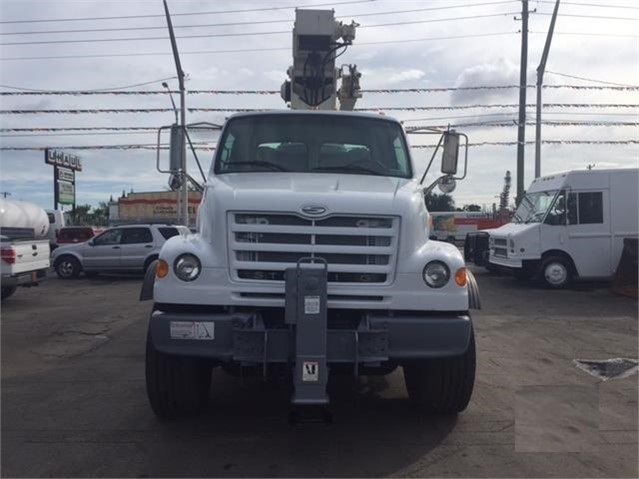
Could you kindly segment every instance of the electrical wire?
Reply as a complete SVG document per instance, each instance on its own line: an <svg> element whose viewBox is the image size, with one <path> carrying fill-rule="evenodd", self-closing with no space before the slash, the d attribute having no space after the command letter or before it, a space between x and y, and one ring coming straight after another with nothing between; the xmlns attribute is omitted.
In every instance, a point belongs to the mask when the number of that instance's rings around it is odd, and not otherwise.
<svg viewBox="0 0 639 479"><path fill-rule="evenodd" d="M186 16L219 15L219 14L242 13L281 10L314 7L366 3L370 3L377 0L353 0L355 1L332 2L328 3L308 4L297 6L267 7L262 8L231 10L225 10L197 12L171 13L171 17ZM108 17L83 17L69 18L47 19L11 20L0 21L0 24L14 24L56 22L83 21L115 20L141 18L165 18L165 14L149 14L145 15L110 16Z"/></svg>
<svg viewBox="0 0 639 479"><path fill-rule="evenodd" d="M561 3L564 5L587 6L592 7L611 8L618 9L630 9L639 10L639 7L631 6L614 5L606 4L598 4L575 2L567 2L565 1ZM545 0L537 0L537 3L546 4L555 4L555 1Z"/></svg>
<svg viewBox="0 0 639 479"><path fill-rule="evenodd" d="M124 31L157 30L166 30L166 26L149 26L106 28L79 29L27 31L17 32L0 32L0 35L21 35L44 34L79 33L108 32ZM422 8L414 9L364 13L343 14L338 18L357 17L381 16L439 10L444 10L458 8L516 3L516 0L509 0L505 1L487 2L471 5L458 5ZM230 22L210 24L174 25L173 29L192 28L217 27L236 26L266 24L283 23L290 23L294 22L294 18L289 19L251 21L245 22Z"/></svg>
<svg viewBox="0 0 639 479"><path fill-rule="evenodd" d="M114 57L161 56L172 56L172 52L151 52L141 53L129 52L131 53L109 54L69 55L26 57L22 56L16 57L8 57L0 58L0 61L48 60L59 59L75 59L98 58ZM519 32L512 31L510 32L501 32L460 35L436 37L428 37L413 39L396 40L365 42L357 42L358 46L401 43L450 40L511 35L515 35ZM180 55L203 54L222 54L253 53L267 51L290 51L290 47L276 47L274 48L238 49L230 50L220 50L188 51L180 52Z"/></svg>
<svg viewBox="0 0 639 479"><path fill-rule="evenodd" d="M619 83L600 80L595 79L591 78L583 77L562 73L547 70L544 72L550 74L569 78L582 80L591 82L620 87L624 87L637 88L637 85L632 85Z"/></svg>
<svg viewBox="0 0 639 479"><path fill-rule="evenodd" d="M153 84L168 80L176 79L178 76L172 76L146 82L135 84L116 87L88 90L83 90L83 94L125 94L129 92L116 92L113 90L120 90ZM21 92L0 92L0 95L6 96L7 95L26 95L57 94L65 95L65 91L48 90L43 92L43 90L34 89L23 87L19 87L7 85L0 85L0 87L9 89L20 90L25 90L29 93ZM139 92L140 94L144 94L144 92Z"/></svg>
<svg viewBox="0 0 639 479"><path fill-rule="evenodd" d="M83 39L50 40L34 41L25 41L0 43L0 46L35 45L50 44L93 43L115 42L126 41L146 41L167 40L166 36L160 37L139 37L117 38ZM432 19L408 21L378 24L372 25L361 25L357 28L369 28L418 24L464 20L472 20L516 14L518 12L501 12L503 13L457 17L452 17L440 19ZM238 37L264 35L268 35L291 34L290 30L282 31L250 32L220 33L176 36L177 39L209 38L218 37Z"/></svg>
<svg viewBox="0 0 639 479"><path fill-rule="evenodd" d="M594 15L573 14L559 13L558 12L558 16L563 17L571 17L592 19L611 20L620 20L635 21L639 21L639 18L627 17L600 16ZM538 12L534 12L534 14L544 16L552 16L552 13Z"/></svg>

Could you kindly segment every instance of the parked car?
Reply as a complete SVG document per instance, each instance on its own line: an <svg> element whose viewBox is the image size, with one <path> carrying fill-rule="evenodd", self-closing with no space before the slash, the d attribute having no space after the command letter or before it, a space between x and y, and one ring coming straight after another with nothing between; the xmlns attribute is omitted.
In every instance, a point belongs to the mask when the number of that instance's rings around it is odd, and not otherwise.
<svg viewBox="0 0 639 479"><path fill-rule="evenodd" d="M162 246L169 238L181 234L185 235L190 234L188 228L181 226L151 224L153 225L130 225L113 227L85 242L69 245L60 246L52 253L52 260L53 266L58 276L63 279L77 278L81 272L92 274L103 272L144 272L157 257Z"/></svg>
<svg viewBox="0 0 639 479"><path fill-rule="evenodd" d="M57 237L57 246L65 244L71 244L84 242L90 240L95 234L93 228L89 227L81 227L75 226L73 227L64 227L59 230Z"/></svg>

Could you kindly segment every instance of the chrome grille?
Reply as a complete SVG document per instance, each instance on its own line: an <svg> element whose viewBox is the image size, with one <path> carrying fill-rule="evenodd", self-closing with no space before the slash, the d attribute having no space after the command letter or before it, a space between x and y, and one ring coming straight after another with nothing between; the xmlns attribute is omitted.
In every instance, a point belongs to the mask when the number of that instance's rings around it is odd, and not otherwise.
<svg viewBox="0 0 639 479"><path fill-rule="evenodd" d="M284 270L296 265L298 260L305 257L322 258L328 263L328 281L332 283L346 283L388 284L391 280L395 264L399 232L399 218L370 216L335 215L320 219L309 219L288 213L230 212L227 217L229 234L230 264L232 279L239 281L284 282Z"/></svg>

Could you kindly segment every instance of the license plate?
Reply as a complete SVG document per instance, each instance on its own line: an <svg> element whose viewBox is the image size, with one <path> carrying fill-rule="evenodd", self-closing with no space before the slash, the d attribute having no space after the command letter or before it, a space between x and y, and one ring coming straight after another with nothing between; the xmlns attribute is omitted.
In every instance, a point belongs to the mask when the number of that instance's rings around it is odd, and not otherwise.
<svg viewBox="0 0 639 479"><path fill-rule="evenodd" d="M183 321L170 321L170 335L171 339L205 340L214 340L215 334L215 322Z"/></svg>

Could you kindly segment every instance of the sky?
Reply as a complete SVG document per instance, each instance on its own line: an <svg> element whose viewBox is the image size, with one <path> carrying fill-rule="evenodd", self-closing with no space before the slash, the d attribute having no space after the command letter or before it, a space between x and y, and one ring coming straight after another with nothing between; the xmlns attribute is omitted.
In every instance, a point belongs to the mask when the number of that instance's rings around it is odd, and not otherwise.
<svg viewBox="0 0 639 479"><path fill-rule="evenodd" d="M295 8L334 9L338 20L358 23L355 41L337 63L355 64L362 73L362 90L447 89L442 91L380 93L365 91L355 108L375 109L413 126L453 125L470 139L468 173L453 195L458 206L474 203L490 208L501 191L506 170L516 175L517 107L497 107L518 104L518 89L487 88L454 90L450 88L510 86L519 84L522 1L442 0L277 0L194 1L168 0L188 90L279 90L292 59L291 39ZM116 109L171 108L170 98L166 94L44 95L18 95L32 90L81 91L160 91L165 80L174 91L178 85L161 0L84 1L0 0L0 130L0 191L10 198L35 202L48 209L53 207L53 168L45 164L43 148L107 145L151 145L157 143L157 127L173 123L173 113L11 114L7 110ZM639 157L639 88L639 63L639 4L634 0L561 1L544 80L543 102L566 106L544 106L542 139L561 142L541 145L542 175L572 169L638 167ZM125 191L158 191L166 189L168 177L156 171L156 150L152 149L63 149L82 158L83 171L77 174L77 203L95 205ZM530 0L527 75L529 86L534 84L555 1ZM279 94L206 94L187 94L186 103L189 108L286 108ZM416 147L437 141L431 135L410 135L416 171L423 171L433 149ZM186 121L222 123L229 112L188 112ZM534 179L534 144L526 144L524 186ZM535 88L527 88L527 122L535 122ZM51 130L52 128L150 128L145 131ZM212 151L197 150L205 172L212 161ZM216 136L202 133L195 140L214 146ZM534 125L526 126L526 141L535 142ZM194 177L201 178L192 156L187 167ZM569 143L575 141L608 142L603 144ZM415 110L393 110L389 107L419 108ZM48 131L8 131L40 128Z"/></svg>

